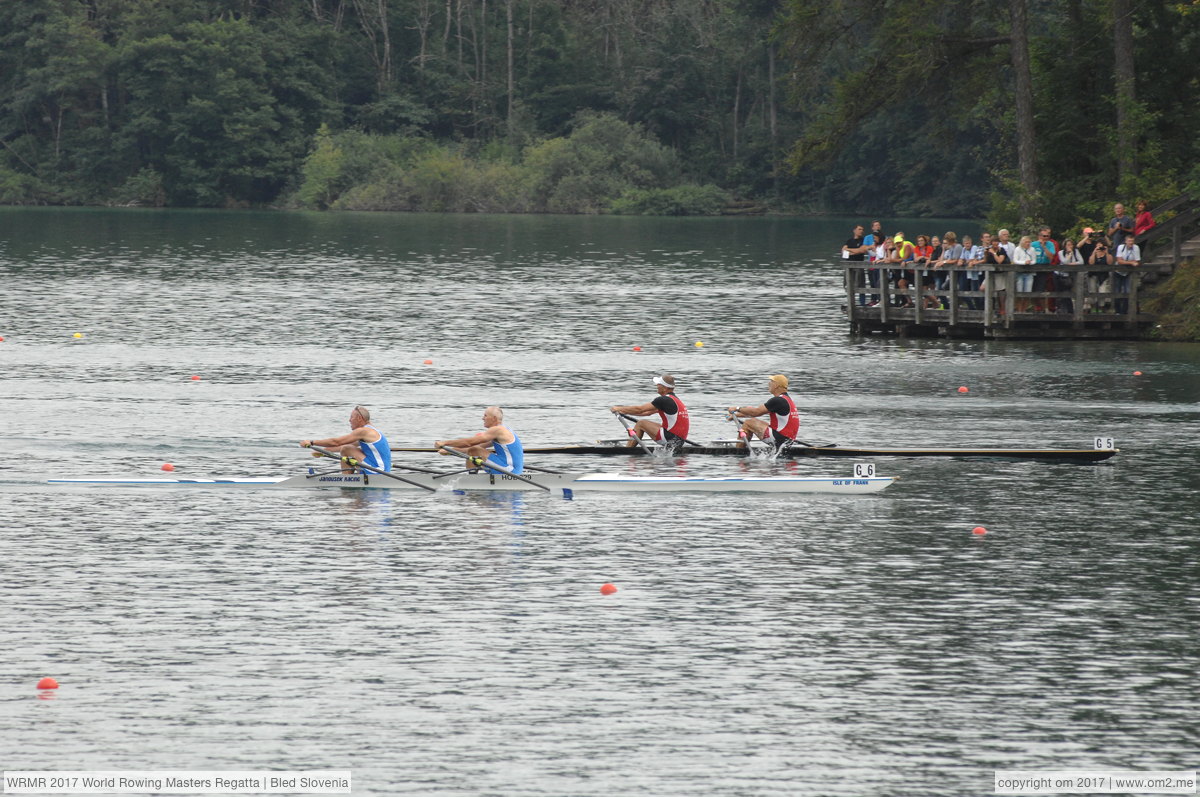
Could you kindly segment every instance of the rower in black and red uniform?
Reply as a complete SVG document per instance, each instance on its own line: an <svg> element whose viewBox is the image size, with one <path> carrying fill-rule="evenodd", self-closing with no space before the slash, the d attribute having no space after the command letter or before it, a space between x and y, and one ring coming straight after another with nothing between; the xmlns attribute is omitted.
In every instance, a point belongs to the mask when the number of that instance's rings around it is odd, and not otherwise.
<svg viewBox="0 0 1200 797"><path fill-rule="evenodd" d="M771 432L771 441L776 449L780 451L785 450L793 444L799 431L800 421L799 414L795 404L787 392L789 381L785 375L777 374L770 377L769 386L771 397L762 405L755 407L727 407L731 416L747 418L741 426L747 437L747 442L754 434L766 442L767 432ZM770 414L767 422L754 419L765 414Z"/></svg>
<svg viewBox="0 0 1200 797"><path fill-rule="evenodd" d="M650 416L658 413L661 422L657 423L649 420L639 420L633 427L633 433L638 437L647 436L664 445L677 449L683 444L689 432L689 419L686 405L674 394L675 380L671 374L664 374L653 379L659 395L648 403L640 405L611 406L610 410L615 414L623 414L637 416ZM637 440L631 437L628 446L633 447L638 445Z"/></svg>

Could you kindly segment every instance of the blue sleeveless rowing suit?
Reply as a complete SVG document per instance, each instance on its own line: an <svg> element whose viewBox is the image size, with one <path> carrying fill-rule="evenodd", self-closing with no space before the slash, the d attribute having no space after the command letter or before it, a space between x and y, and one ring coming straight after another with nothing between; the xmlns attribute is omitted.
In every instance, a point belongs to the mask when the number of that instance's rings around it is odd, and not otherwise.
<svg viewBox="0 0 1200 797"><path fill-rule="evenodd" d="M358 444L363 453L363 463L367 465L381 470L390 471L392 463L392 456L389 444L382 432L375 427L369 424L364 427L380 433L380 439L372 443L360 440Z"/></svg>
<svg viewBox="0 0 1200 797"><path fill-rule="evenodd" d="M493 452L486 461L495 463L506 468L516 474L521 474L523 470L523 447L518 436L513 431L514 441L508 444L502 444L497 441L493 441ZM500 472L489 468L486 472L493 473Z"/></svg>

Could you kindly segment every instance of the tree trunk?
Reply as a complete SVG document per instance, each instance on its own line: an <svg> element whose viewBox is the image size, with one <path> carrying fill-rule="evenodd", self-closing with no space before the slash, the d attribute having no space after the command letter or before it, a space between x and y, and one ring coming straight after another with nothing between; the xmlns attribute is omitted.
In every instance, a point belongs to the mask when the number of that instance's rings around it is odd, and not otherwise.
<svg viewBox="0 0 1200 797"><path fill-rule="evenodd" d="M1033 214L1032 203L1039 190L1036 160L1036 137L1034 125L1033 92L1028 36L1028 0L1010 0L1011 28L1011 62L1014 69L1017 149L1020 183L1019 205L1022 221L1031 221Z"/></svg>
<svg viewBox="0 0 1200 797"><path fill-rule="evenodd" d="M1136 100L1135 91L1135 73L1132 13L1133 9L1132 0L1112 0L1114 35L1114 69L1116 102L1118 183L1137 174L1137 135L1134 114Z"/></svg>
<svg viewBox="0 0 1200 797"><path fill-rule="evenodd" d="M507 120L508 136L512 136L514 132L514 99L515 89L514 66L514 33L513 0L506 0L507 44Z"/></svg>
<svg viewBox="0 0 1200 797"><path fill-rule="evenodd" d="M775 47L773 42L768 42L767 46L768 62L768 124L770 144L770 161L772 169L772 179L774 191L778 193L779 168L778 159L778 144L777 111L775 89Z"/></svg>
<svg viewBox="0 0 1200 797"><path fill-rule="evenodd" d="M738 158L739 148L740 105L741 100L743 71L740 67L737 72L733 110L732 154L735 164Z"/></svg>

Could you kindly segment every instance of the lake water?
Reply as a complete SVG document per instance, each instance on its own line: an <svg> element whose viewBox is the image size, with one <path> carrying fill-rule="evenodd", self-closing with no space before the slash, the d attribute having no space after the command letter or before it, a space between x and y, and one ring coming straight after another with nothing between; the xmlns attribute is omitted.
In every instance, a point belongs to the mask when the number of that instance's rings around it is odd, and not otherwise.
<svg viewBox="0 0 1200 797"><path fill-rule="evenodd" d="M577 218L0 209L0 518L0 764L5 770L352 769L355 795L991 795L994 770L1195 769L1200 745L1198 710L1200 346L1133 342L995 342L848 337L837 254L851 220ZM351 406L362 402L397 446L476 432L483 406L499 403L527 445L621 436L608 405L649 401L654 374L674 372L697 439L729 437L721 406L762 402L767 374L788 373L807 439L857 445L1092 447L1095 435L1113 436L1122 453L1096 466L1003 461L878 458L878 472L901 480L879 496L844 497L669 494L493 495L46 486L49 476L159 476L166 461L180 478L288 475L312 463L295 441L343 433ZM558 457L533 464L639 474L849 473L842 459L773 464L712 457L663 462ZM968 223L884 220L909 232L977 231ZM33 688L43 675L63 684L49 695Z"/></svg>

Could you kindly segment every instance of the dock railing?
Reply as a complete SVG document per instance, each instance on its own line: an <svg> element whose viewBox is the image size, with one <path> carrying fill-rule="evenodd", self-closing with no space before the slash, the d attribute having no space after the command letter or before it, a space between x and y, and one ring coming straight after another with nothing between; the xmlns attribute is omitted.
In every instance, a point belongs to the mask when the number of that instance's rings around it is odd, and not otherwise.
<svg viewBox="0 0 1200 797"><path fill-rule="evenodd" d="M847 316L858 331L897 325L954 327L1013 330L1022 326L1069 325L1075 328L1124 326L1131 332L1150 319L1138 311L1138 291L1141 278L1138 267L1088 266L986 265L922 269L920 264L874 264L844 260ZM1045 286L1043 290L1017 291L1019 274L1034 274L1034 286ZM983 274L982 284L975 290L964 274L969 271ZM896 286L902 276L908 285L902 289Z"/></svg>

